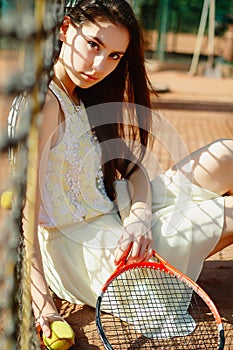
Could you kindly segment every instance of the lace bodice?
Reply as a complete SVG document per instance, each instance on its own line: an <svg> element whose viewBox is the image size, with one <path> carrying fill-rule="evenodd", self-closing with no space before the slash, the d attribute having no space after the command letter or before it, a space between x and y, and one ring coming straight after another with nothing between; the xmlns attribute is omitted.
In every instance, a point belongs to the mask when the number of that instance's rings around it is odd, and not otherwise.
<svg viewBox="0 0 233 350"><path fill-rule="evenodd" d="M108 197L104 187L103 176L101 168L101 151L100 146L96 138L91 131L87 115L83 104L77 108L63 91L53 82L51 82L50 88L57 98L64 112L65 118L63 129L62 133L57 144L49 151L49 156L44 184L41 184L42 200L42 206L40 212L40 224L47 227L60 226L66 225L78 222L82 222L111 211L113 208L113 204Z"/></svg>

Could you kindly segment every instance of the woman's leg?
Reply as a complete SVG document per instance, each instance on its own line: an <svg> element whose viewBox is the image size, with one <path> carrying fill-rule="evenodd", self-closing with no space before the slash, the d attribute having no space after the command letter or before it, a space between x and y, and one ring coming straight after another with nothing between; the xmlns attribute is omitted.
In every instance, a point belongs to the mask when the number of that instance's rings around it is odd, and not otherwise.
<svg viewBox="0 0 233 350"><path fill-rule="evenodd" d="M225 199L225 206L224 221L224 225L222 235L218 243L214 249L209 255L210 256L230 245L233 244L233 196L226 196Z"/></svg>
<svg viewBox="0 0 233 350"><path fill-rule="evenodd" d="M192 165L192 182L199 186L207 189L220 195L224 195L225 197L224 226L221 238L211 255L233 243L233 140L223 139L214 142L192 153L187 157L176 165L176 168L185 174L187 169L187 164Z"/></svg>

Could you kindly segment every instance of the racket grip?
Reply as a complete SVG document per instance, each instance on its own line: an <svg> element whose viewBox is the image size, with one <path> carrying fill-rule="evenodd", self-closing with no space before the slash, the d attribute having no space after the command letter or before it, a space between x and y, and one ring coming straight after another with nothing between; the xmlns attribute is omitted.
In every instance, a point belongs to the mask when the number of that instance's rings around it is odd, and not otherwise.
<svg viewBox="0 0 233 350"><path fill-rule="evenodd" d="M128 180L122 179L120 180L118 180L114 181L114 185L116 196L116 203L118 207L119 213L122 221L129 216L130 209L131 205L131 199L129 189Z"/></svg>

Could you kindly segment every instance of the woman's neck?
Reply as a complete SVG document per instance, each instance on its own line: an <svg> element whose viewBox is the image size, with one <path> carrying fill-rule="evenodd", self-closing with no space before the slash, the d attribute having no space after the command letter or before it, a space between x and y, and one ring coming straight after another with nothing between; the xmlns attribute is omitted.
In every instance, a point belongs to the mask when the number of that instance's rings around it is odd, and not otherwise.
<svg viewBox="0 0 233 350"><path fill-rule="evenodd" d="M54 77L53 79L58 86L62 89L75 105L80 105L80 101L76 93L75 92L75 85L71 80L65 71L63 66L60 65L62 64L57 63L54 67Z"/></svg>

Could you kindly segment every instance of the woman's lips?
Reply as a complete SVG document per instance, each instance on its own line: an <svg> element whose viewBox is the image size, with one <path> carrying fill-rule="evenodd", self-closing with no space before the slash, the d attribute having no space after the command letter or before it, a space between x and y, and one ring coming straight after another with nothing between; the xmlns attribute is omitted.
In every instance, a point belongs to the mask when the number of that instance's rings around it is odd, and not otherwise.
<svg viewBox="0 0 233 350"><path fill-rule="evenodd" d="M93 81L97 81L98 79L96 76L90 75L83 72L81 72L82 77L86 80Z"/></svg>

